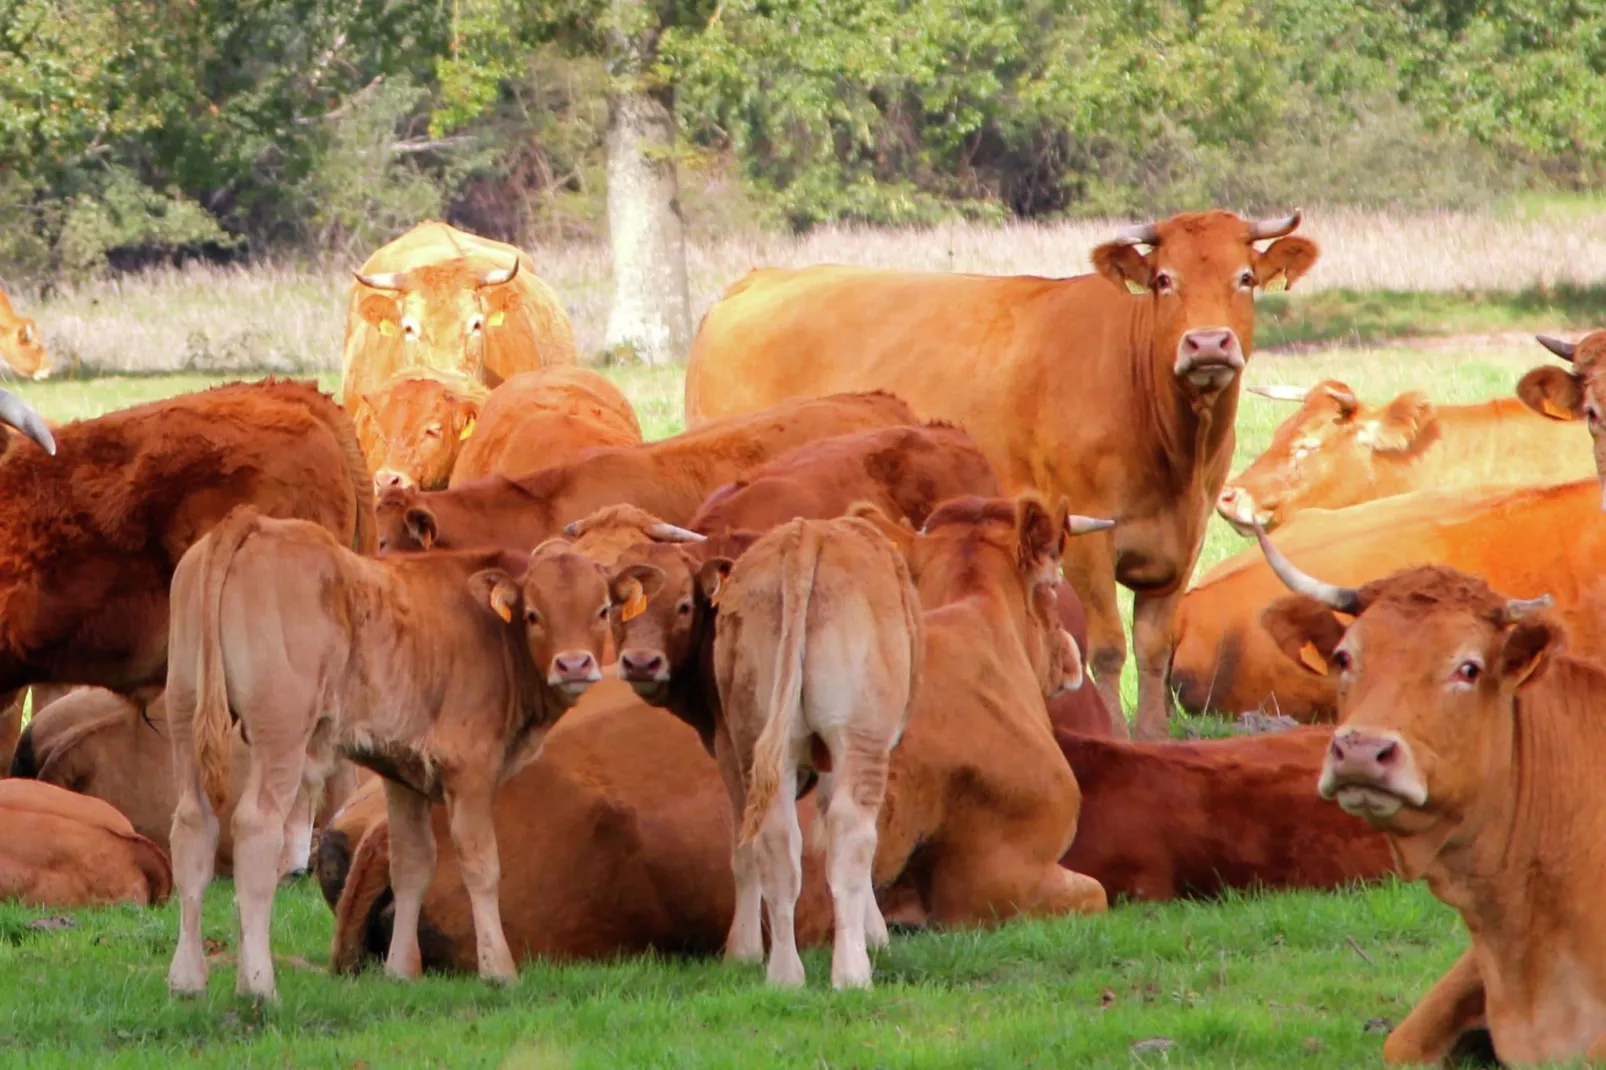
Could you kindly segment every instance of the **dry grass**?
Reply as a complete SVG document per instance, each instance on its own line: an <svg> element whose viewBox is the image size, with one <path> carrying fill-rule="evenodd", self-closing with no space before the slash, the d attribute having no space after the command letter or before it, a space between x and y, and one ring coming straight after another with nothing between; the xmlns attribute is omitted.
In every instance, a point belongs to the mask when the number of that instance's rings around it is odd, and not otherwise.
<svg viewBox="0 0 1606 1070"><path fill-rule="evenodd" d="M159 271L59 291L44 299L25 294L18 301L25 313L36 315L61 365L89 371L268 370L338 369L348 278L343 271L261 267L249 269L195 268ZM1333 289L1404 292L1545 290L1562 283L1588 287L1606 281L1606 211L1596 206L1585 212L1539 213L1532 217L1444 212L1409 214L1365 212L1345 209L1310 211L1303 230L1323 243L1324 256L1299 293ZM1114 220L992 226L957 224L919 231L827 226L802 237L766 233L694 237L689 251L693 312L700 317L728 285L752 267L840 262L905 269L1010 274L1071 275L1087 270L1089 250L1124 224ZM570 309L582 353L600 352L611 287L607 248L593 244L535 247L530 252Z"/></svg>

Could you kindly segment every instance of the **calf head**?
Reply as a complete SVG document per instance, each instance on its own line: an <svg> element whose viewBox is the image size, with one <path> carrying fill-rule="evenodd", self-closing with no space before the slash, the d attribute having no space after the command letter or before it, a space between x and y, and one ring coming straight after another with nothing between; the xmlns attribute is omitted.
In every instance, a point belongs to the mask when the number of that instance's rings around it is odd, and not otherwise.
<svg viewBox="0 0 1606 1070"><path fill-rule="evenodd" d="M1336 675L1339 721L1320 776L1319 793L1388 832L1415 836L1461 820L1490 785L1510 779L1517 692L1537 679L1562 639L1558 626L1539 613L1551 599L1511 600L1497 594L1480 579L1443 566L1415 566L1357 589L1325 584L1299 571L1261 534L1260 543L1274 572L1297 594L1275 601L1263 613L1261 622L1286 655L1311 673Z"/></svg>
<svg viewBox="0 0 1606 1070"><path fill-rule="evenodd" d="M1117 285L1128 287L1152 303L1153 324L1152 355L1157 365L1173 376L1185 395L1204 401L1211 401L1236 382L1253 347L1255 288L1290 286L1309 270L1320 254L1314 241L1290 236L1302 220L1299 211L1279 220L1247 221L1227 211L1181 214L1165 221L1130 228L1092 252L1094 269ZM1276 239L1265 250L1256 250L1255 242Z"/></svg>
<svg viewBox="0 0 1606 1070"><path fill-rule="evenodd" d="M566 704L572 704L592 684L601 679L601 664L608 633L609 599L604 570L559 538L543 542L530 555L523 574L517 577L502 569L488 569L474 574L468 583L476 598L511 628L520 629L534 667Z"/></svg>
<svg viewBox="0 0 1606 1070"><path fill-rule="evenodd" d="M389 552L428 550L437 547L448 549L452 545L440 538L439 527L434 511L424 501L418 489L411 486L393 486L381 491L375 506L378 551L382 553Z"/></svg>
<svg viewBox="0 0 1606 1070"><path fill-rule="evenodd" d="M10 325L0 329L0 356L18 375L35 380L45 380L52 371L50 359L41 339L35 320L27 317L19 317ZM4 297L0 294L0 302L4 302Z"/></svg>
<svg viewBox="0 0 1606 1070"><path fill-rule="evenodd" d="M642 544L624 552L608 579L613 635L619 654L617 673L645 701L661 705L678 677L699 672L704 642L711 638L718 596L733 564L729 557L713 557L702 561L681 546L666 544Z"/></svg>
<svg viewBox="0 0 1606 1070"><path fill-rule="evenodd" d="M1570 343L1543 336L1537 338L1551 352L1572 364L1572 371L1551 365L1535 368L1522 377L1517 386L1518 397L1536 412L1554 419L1573 420L1583 418L1592 439L1596 467L1601 479L1606 483L1606 330L1593 332L1577 343ZM1603 493L1603 509L1606 509L1606 493Z"/></svg>
<svg viewBox="0 0 1606 1070"><path fill-rule="evenodd" d="M1250 534L1256 524L1270 532L1296 512L1307 507L1338 508L1371 498L1376 464L1411 460L1438 440L1440 432L1435 409L1425 395L1415 392L1404 393L1383 407L1361 404L1346 384L1328 379L1306 392L1282 387L1249 387L1250 392L1276 400L1301 402L1299 409L1276 429L1269 449L1223 487L1215 505L1219 515L1243 534Z"/></svg>
<svg viewBox="0 0 1606 1070"><path fill-rule="evenodd" d="M377 493L395 487L445 488L464 441L471 436L482 407L485 389L476 382L459 377L455 381L433 376L407 376L390 381L381 390L362 395L360 400L366 411L360 425Z"/></svg>

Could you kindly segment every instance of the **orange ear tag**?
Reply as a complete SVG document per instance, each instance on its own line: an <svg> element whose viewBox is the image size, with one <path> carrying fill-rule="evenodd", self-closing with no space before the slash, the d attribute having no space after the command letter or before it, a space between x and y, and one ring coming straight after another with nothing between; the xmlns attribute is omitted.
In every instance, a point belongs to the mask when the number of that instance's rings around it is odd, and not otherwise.
<svg viewBox="0 0 1606 1070"><path fill-rule="evenodd" d="M647 609L648 601L640 584L633 582L631 587L632 593L621 609L621 622L628 622L641 615Z"/></svg>
<svg viewBox="0 0 1606 1070"><path fill-rule="evenodd" d="M477 418L471 417L460 432L458 437L460 441L468 439L476 428Z"/></svg>
<svg viewBox="0 0 1606 1070"><path fill-rule="evenodd" d="M1571 413L1558 406L1547 397L1541 399L1541 409L1546 416L1563 421L1571 421L1573 417Z"/></svg>
<svg viewBox="0 0 1606 1070"><path fill-rule="evenodd" d="M1328 665L1326 660L1312 642L1307 641L1299 650L1300 661L1312 671L1322 675L1327 675Z"/></svg>
<svg viewBox="0 0 1606 1070"><path fill-rule="evenodd" d="M506 622L511 622L512 618L512 610L510 606L501 601L493 600L492 607L499 617Z"/></svg>
<svg viewBox="0 0 1606 1070"><path fill-rule="evenodd" d="M385 337L392 337L396 335L398 331L396 324L389 320L381 320L378 326L379 333Z"/></svg>
<svg viewBox="0 0 1606 1070"><path fill-rule="evenodd" d="M506 316L504 311L499 309L493 312L487 319L487 325L494 328L502 325L505 321Z"/></svg>

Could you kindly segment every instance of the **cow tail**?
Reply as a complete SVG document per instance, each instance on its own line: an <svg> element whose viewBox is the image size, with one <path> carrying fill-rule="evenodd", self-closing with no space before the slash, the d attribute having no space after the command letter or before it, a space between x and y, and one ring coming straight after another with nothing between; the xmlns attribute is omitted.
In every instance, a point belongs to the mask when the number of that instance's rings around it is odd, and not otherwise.
<svg viewBox="0 0 1606 1070"><path fill-rule="evenodd" d="M757 834L779 790L783 762L787 759L796 722L801 709L808 607L820 550L820 536L812 525L800 524L800 537L794 550L782 557L780 589L781 623L773 670L773 688L761 733L756 741L740 835L741 844L750 843Z"/></svg>
<svg viewBox="0 0 1606 1070"><path fill-rule="evenodd" d="M258 515L251 507L237 507L206 536L200 582L201 598L195 682L196 704L192 725L194 752L205 792L215 812L221 811L227 802L229 787L232 714L229 705L222 655L221 604L224 585L231 564L244 540L257 529Z"/></svg>
<svg viewBox="0 0 1606 1070"><path fill-rule="evenodd" d="M357 436L353 419L345 410L326 398L328 411L326 421L344 453L347 473L352 485L355 520L351 549L361 555L373 555L377 550L377 524L375 512L374 482Z"/></svg>

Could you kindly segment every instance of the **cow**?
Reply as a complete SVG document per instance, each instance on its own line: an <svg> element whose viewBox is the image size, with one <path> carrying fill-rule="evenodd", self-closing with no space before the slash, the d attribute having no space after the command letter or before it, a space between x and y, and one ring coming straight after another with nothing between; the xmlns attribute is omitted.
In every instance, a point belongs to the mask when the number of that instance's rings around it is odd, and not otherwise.
<svg viewBox="0 0 1606 1070"><path fill-rule="evenodd" d="M375 547L372 484L345 413L312 383L272 380L230 384L63 425L55 433L56 454L14 447L0 454L0 499L19 504L0 516L0 693L43 682L90 684L132 694L161 686L166 671L169 585L182 554L237 504L250 503L266 515L301 518L323 525L343 544L365 553Z"/></svg>
<svg viewBox="0 0 1606 1070"><path fill-rule="evenodd" d="M687 427L775 404L784 398L872 388L897 389L922 419L942 418L963 427L995 465L1007 494L1030 488L1119 522L1111 534L1076 541L1067 552L1066 574L1085 604L1090 632L1090 666L1116 732L1128 733L1118 690L1127 647L1116 598L1117 582L1135 591L1133 635L1138 665L1137 735L1155 740L1166 737L1173 620L1231 461L1241 371L1253 350L1255 289L1297 282L1319 258L1315 243L1292 234L1302 216L1257 223L1221 211L1189 214L1123 231L1091 254L1095 273L1066 279L906 273L834 265L753 271L733 285L704 317L689 355L685 389Z"/></svg>
<svg viewBox="0 0 1606 1070"><path fill-rule="evenodd" d="M1522 402L1537 412L1559 419L1583 420L1592 440L1595 470L1606 488L1606 389L1606 379L1601 373L1606 352L1606 331L1595 331L1574 344L1545 336L1537 336L1538 341L1554 354L1572 364L1571 371L1551 365L1537 367L1524 375L1518 383L1517 393ZM1602 489L1602 508L1606 510L1606 489Z"/></svg>
<svg viewBox="0 0 1606 1070"><path fill-rule="evenodd" d="M1306 507L1333 509L1420 489L1489 484L1531 485L1552 484L1582 478L1593 471L1565 417L1533 414L1517 399L1503 398L1470 405L1436 406L1421 392L1404 392L1385 405L1366 405L1342 381L1326 380L1305 391L1275 387L1249 387L1250 392L1277 400L1301 402L1299 409L1275 429L1269 449L1223 487L1216 504L1217 513L1243 535L1256 523L1270 532Z"/></svg>
<svg viewBox="0 0 1606 1070"><path fill-rule="evenodd" d="M1333 735L1327 727L1300 727L1283 732L1205 741L1142 743L1095 738L1056 727L1056 737L1082 792L1077 835L1061 864L1100 881L1112 899L1157 900L1219 896L1230 889L1334 888L1381 878L1393 869L1386 838L1362 821L1323 802L1312 790Z"/></svg>
<svg viewBox="0 0 1606 1070"><path fill-rule="evenodd" d="M418 486L428 490L446 488L465 441L472 434L490 391L477 380L455 372L442 372L431 369L408 369L360 397L354 423L378 493L392 486Z"/></svg>
<svg viewBox="0 0 1606 1070"><path fill-rule="evenodd" d="M117 903L152 906L167 900L173 884L170 861L158 846L134 831L127 819L108 804L52 785L27 780L0 779L0 899L17 900L28 905L55 908L75 908Z"/></svg>
<svg viewBox="0 0 1606 1070"><path fill-rule="evenodd" d="M462 231L434 220L422 222L372 254L357 272L349 297L343 354L342 405L355 414L362 395L380 387L404 370L419 368L461 373L492 388L515 373L549 365L577 363L572 327L559 299L537 276L533 260L514 247Z"/></svg>
<svg viewBox="0 0 1606 1070"><path fill-rule="evenodd" d="M116 693L97 688L78 688L36 713L25 730L10 775L35 779L108 802L127 817L136 831L167 851L177 795L173 782L165 703L160 696L143 707ZM297 876L308 872L315 827L346 800L357 780L356 768L344 761L337 763L326 782L302 787L290 814L280 869L282 875ZM215 872L225 876L232 875L233 859L230 819L248 768L245 740L237 727L231 733L231 778L228 798L218 816L221 828L215 859Z"/></svg>
<svg viewBox="0 0 1606 1070"><path fill-rule="evenodd" d="M1062 580L1053 585L1053 613L1063 632L1061 643L1067 646L1060 659L1069 671L1057 693L1049 696L1047 703L1050 721L1057 731L1061 729L1098 738L1113 737L1112 720L1096 687L1085 686L1085 655L1087 640L1085 616L1080 600L1071 586Z"/></svg>
<svg viewBox="0 0 1606 1070"><path fill-rule="evenodd" d="M17 375L37 381L47 379L52 371L52 362L40 336L36 321L32 318L18 315L4 291L0 288L0 357Z"/></svg>
<svg viewBox="0 0 1606 1070"><path fill-rule="evenodd" d="M1335 511L1307 510L1275 535L1277 546L1303 566L1349 584L1415 564L1443 564L1484 576L1501 588L1528 596L1551 591L1571 635L1574 652L1606 659L1606 532L1597 521L1600 491L1594 479L1554 487L1421 491ZM1233 714L1258 708L1304 721L1331 720L1337 711L1335 679L1287 664L1258 623L1258 615L1283 589L1258 552L1252 549L1218 564L1185 596L1179 616L1179 641L1172 672L1180 704L1191 710L1217 709Z"/></svg>
<svg viewBox="0 0 1606 1070"><path fill-rule="evenodd" d="M799 447L752 471L744 478L715 490L686 525L695 532L714 533L737 530L766 531L797 517L822 519L843 516L856 502L869 502L891 518L906 518L918 527L941 500L968 495L988 497L999 494L998 476L988 460L961 429L935 421L921 426L884 428L828 438Z"/></svg>
<svg viewBox="0 0 1606 1070"><path fill-rule="evenodd" d="M613 383L590 369L559 366L513 376L491 393L470 438L465 442L449 483L453 487L494 475L516 476L573 460L586 450L599 447L636 445L642 442L641 428L631 404Z"/></svg>
<svg viewBox="0 0 1606 1070"><path fill-rule="evenodd" d="M496 476L440 492L390 488L381 495L377 511L382 549L485 548L527 549L560 531L564 525L613 504L632 504L669 523L683 526L713 489L806 442L865 429L914 423L909 406L889 393L873 392L787 402L765 412L726 420L659 441L632 447L596 450L570 462L515 478Z"/></svg>
<svg viewBox="0 0 1606 1070"><path fill-rule="evenodd" d="M1502 1065L1525 1065L1606 1059L1606 931L1594 913L1606 872L1601 823L1606 823L1596 772L1606 757L1606 730L1597 714L1606 703L1606 674L1596 664L1561 653L1567 630L1545 611L1549 597L1510 598L1474 575L1440 565L1414 566L1354 588L1320 580L1294 566L1262 535L1259 540L1270 566L1293 593L1268 606L1261 621L1282 652L1304 670L1339 677L1339 721L1317 785L1320 795L1385 832L1402 878L1425 881L1434 895L1461 914L1472 945L1388 1036L1382 1053L1389 1064L1439 1063L1467 1032L1484 1028Z"/></svg>
<svg viewBox="0 0 1606 1070"><path fill-rule="evenodd" d="M497 912L498 853L490 818L495 788L539 747L547 729L599 675L609 602L600 568L556 539L522 559L497 551L368 558L354 555L323 529L303 521L275 521L242 507L186 554L173 579L174 625L166 694L177 798L171 838L181 901L180 934L168 980L175 994L204 992L208 970L201 946L200 913L218 838L217 812L227 795L228 725L237 717L248 740L249 770L233 816L236 897L242 930L236 992L277 999L267 933L286 819L300 784L322 780L339 752L382 775L386 782L397 921L386 969L404 979L419 974L418 910L433 869L434 840L428 821L428 802L445 801L474 908L480 976L506 982L516 975Z"/></svg>

